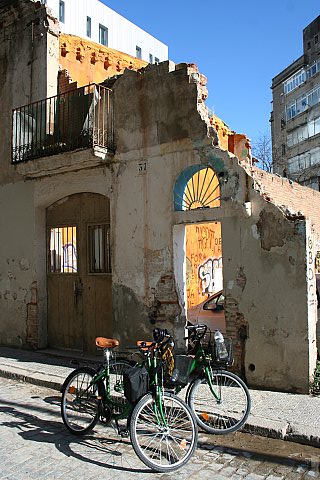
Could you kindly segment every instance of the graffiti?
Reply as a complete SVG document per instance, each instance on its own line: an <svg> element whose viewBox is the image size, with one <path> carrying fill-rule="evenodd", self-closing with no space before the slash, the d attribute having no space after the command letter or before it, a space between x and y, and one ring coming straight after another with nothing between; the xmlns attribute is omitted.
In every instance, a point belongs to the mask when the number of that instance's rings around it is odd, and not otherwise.
<svg viewBox="0 0 320 480"><path fill-rule="evenodd" d="M77 259L76 246L72 243L66 243L63 247L63 271L66 272L77 272Z"/></svg>
<svg viewBox="0 0 320 480"><path fill-rule="evenodd" d="M315 284L315 264L313 252L313 241L311 237L309 235L307 245L307 257L308 261L307 268L307 278L308 282L309 298L309 306L313 306L316 305Z"/></svg>
<svg viewBox="0 0 320 480"><path fill-rule="evenodd" d="M209 295L221 289L222 289L222 253L221 226L221 222L212 222L212 223L192 225L188 225L186 229L186 280L188 307L199 304Z"/></svg>
<svg viewBox="0 0 320 480"><path fill-rule="evenodd" d="M210 226L195 226L195 232L197 237L198 249L200 250L204 250L208 249L213 252L217 254L221 253L221 247L222 249L221 240L221 235L217 237L217 229L213 228L210 228Z"/></svg>
<svg viewBox="0 0 320 480"><path fill-rule="evenodd" d="M198 273L199 277L201 281L201 292L204 296L204 294L211 294L220 289L220 284L222 287L222 256L218 259L213 259L209 258L205 263L199 266Z"/></svg>

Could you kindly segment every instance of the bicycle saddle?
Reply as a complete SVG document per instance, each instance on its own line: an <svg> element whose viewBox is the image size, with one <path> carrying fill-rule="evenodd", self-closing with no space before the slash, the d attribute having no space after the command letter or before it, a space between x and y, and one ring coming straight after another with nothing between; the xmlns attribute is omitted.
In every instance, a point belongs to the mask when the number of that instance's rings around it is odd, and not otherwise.
<svg viewBox="0 0 320 480"><path fill-rule="evenodd" d="M113 348L119 345L119 341L115 339L111 339L102 337L97 337L95 340L96 346L102 348Z"/></svg>

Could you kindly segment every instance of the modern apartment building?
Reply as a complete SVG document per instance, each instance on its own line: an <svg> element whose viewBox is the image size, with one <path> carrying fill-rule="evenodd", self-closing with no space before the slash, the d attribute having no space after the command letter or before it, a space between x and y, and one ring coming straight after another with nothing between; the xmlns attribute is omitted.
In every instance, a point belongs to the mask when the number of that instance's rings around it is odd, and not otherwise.
<svg viewBox="0 0 320 480"><path fill-rule="evenodd" d="M50 7L56 15L60 23L60 28L62 32L71 34L86 38L111 48L128 54L151 63L158 63L168 59L168 47L164 44L122 16L111 9L99 0L42 0L42 2Z"/></svg>
<svg viewBox="0 0 320 480"><path fill-rule="evenodd" d="M271 114L271 124L273 155L273 171L314 189L320 191L320 15L303 30L303 54L275 77L272 81L273 107Z"/></svg>

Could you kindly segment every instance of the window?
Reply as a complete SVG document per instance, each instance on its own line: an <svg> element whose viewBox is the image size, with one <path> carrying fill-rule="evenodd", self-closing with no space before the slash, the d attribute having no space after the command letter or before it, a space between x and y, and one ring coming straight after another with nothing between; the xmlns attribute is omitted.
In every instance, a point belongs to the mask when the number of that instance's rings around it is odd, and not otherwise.
<svg viewBox="0 0 320 480"><path fill-rule="evenodd" d="M288 172L291 173L297 172L303 170L312 166L320 164L320 147L316 147L316 148L304 153L291 158L288 161Z"/></svg>
<svg viewBox="0 0 320 480"><path fill-rule="evenodd" d="M108 29L100 24L99 25L99 41L102 45L107 46L108 46Z"/></svg>
<svg viewBox="0 0 320 480"><path fill-rule="evenodd" d="M307 49L309 50L311 47L311 42L309 42L311 41L307 42Z"/></svg>
<svg viewBox="0 0 320 480"><path fill-rule="evenodd" d="M186 170L182 171L176 182L174 190L174 207L175 211L183 211L197 209L215 208L220 206L220 186L218 178L214 170L210 167L199 165L194 165L196 166L188 167Z"/></svg>
<svg viewBox="0 0 320 480"><path fill-rule="evenodd" d="M318 42L318 35L315 35L314 41L316 45Z"/></svg>
<svg viewBox="0 0 320 480"><path fill-rule="evenodd" d="M284 93L287 94L289 93L306 81L306 73L304 69L301 69L287 80L284 83Z"/></svg>
<svg viewBox="0 0 320 480"><path fill-rule="evenodd" d="M285 155L286 153L286 145L284 144L282 144L282 155Z"/></svg>
<svg viewBox="0 0 320 480"><path fill-rule="evenodd" d="M307 69L306 74L307 79L311 78L313 76L320 71L320 60L317 60L316 62Z"/></svg>
<svg viewBox="0 0 320 480"><path fill-rule="evenodd" d="M59 21L63 23L65 23L65 2L61 0L60 0L59 5Z"/></svg>
<svg viewBox="0 0 320 480"><path fill-rule="evenodd" d="M88 227L88 235L89 257L89 273L111 273L111 268L110 229L110 225L106 224L100 225L92 225Z"/></svg>
<svg viewBox="0 0 320 480"><path fill-rule="evenodd" d="M153 64L153 55L151 54L149 54L149 63L152 64Z"/></svg>
<svg viewBox="0 0 320 480"><path fill-rule="evenodd" d="M91 38L91 19L88 15L86 21L86 33L87 37Z"/></svg>
<svg viewBox="0 0 320 480"><path fill-rule="evenodd" d="M136 58L141 59L142 59L142 52L141 47L137 46L136 47Z"/></svg>
<svg viewBox="0 0 320 480"><path fill-rule="evenodd" d="M159 58L155 57L155 59L154 59L156 64L160 63L159 62Z"/></svg>
<svg viewBox="0 0 320 480"><path fill-rule="evenodd" d="M51 273L77 273L77 243L76 226L68 226L66 227L55 227L50 229L49 250L49 263L48 268Z"/></svg>
<svg viewBox="0 0 320 480"><path fill-rule="evenodd" d="M318 84L316 87L309 91L305 94L300 96L295 100L293 100L290 104L286 105L286 119L289 120L308 109L316 105L320 102L320 87Z"/></svg>

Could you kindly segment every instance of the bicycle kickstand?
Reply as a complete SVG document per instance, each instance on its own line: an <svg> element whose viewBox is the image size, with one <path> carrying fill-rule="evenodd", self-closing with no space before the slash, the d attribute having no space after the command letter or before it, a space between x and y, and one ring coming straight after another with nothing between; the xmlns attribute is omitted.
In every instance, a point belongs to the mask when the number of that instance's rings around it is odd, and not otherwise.
<svg viewBox="0 0 320 480"><path fill-rule="evenodd" d="M116 426L116 430L119 435L123 438L123 437L127 437L129 436L129 432L126 426L120 426L118 420L116 419L114 419L114 422Z"/></svg>

